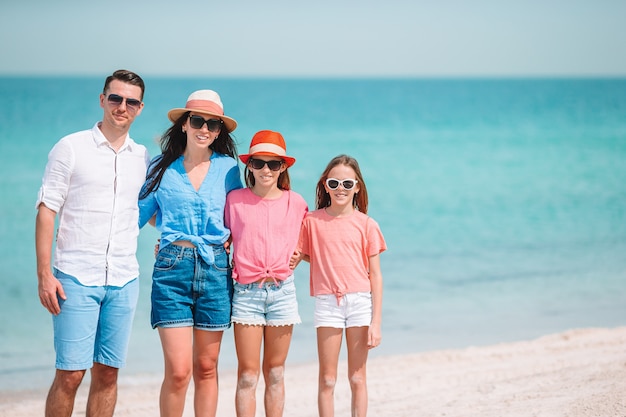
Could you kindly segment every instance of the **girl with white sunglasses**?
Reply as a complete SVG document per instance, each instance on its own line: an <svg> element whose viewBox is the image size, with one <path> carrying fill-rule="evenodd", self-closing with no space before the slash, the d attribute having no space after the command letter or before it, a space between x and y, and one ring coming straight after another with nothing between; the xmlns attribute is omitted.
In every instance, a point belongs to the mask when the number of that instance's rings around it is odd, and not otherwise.
<svg viewBox="0 0 626 417"><path fill-rule="evenodd" d="M357 161L348 155L340 155L331 160L318 181L316 191L316 210L308 214L303 222L300 238L301 258L310 262L310 279L311 295L315 297L314 323L317 330L318 355L319 361L318 399L319 415L325 417L334 415L334 388L336 383L339 354L345 329L348 358L348 376L352 393L352 415L365 416L367 411L366 363L369 349L379 346L381 339L382 279L379 256L387 247L378 224L367 213L368 201L367 190Z"/></svg>

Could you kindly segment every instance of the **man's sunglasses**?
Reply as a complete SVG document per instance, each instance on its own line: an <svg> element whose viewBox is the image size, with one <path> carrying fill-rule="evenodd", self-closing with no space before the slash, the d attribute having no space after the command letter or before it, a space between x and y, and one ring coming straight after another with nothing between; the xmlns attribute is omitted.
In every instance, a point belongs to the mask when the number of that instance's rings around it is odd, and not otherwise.
<svg viewBox="0 0 626 417"><path fill-rule="evenodd" d="M198 115L190 115L189 120L190 126L195 129L201 129L206 122L208 131L215 132L220 130L224 122L220 119L205 119Z"/></svg>
<svg viewBox="0 0 626 417"><path fill-rule="evenodd" d="M131 109L136 110L140 107L141 101L137 99L129 98L125 98L119 95L115 94L108 94L107 100L111 105L118 106L122 104L126 99L126 104L127 108Z"/></svg>
<svg viewBox="0 0 626 417"><path fill-rule="evenodd" d="M249 164L253 169L258 170L262 169L267 165L271 171L279 171L284 161L280 160L275 160L265 161L263 160L250 158L249 160Z"/></svg>
<svg viewBox="0 0 626 417"><path fill-rule="evenodd" d="M333 178L330 178L326 179L326 184L328 188L332 190L336 190L339 186L340 185L346 190L350 190L355 186L358 181L355 179L348 179L340 180Z"/></svg>

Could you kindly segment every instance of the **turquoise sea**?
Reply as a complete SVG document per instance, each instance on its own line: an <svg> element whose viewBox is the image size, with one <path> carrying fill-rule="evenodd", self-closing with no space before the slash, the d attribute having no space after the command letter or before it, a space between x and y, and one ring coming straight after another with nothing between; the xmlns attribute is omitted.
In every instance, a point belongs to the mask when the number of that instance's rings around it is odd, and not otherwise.
<svg viewBox="0 0 626 417"><path fill-rule="evenodd" d="M282 131L296 163L290 170L293 186L312 206L315 184L326 163L338 153L350 153L360 161L370 196L370 215L379 222L390 249L381 256L384 279L383 344L370 355L383 355L490 344L527 339L572 328L625 326L626 322L626 79L319 79L170 79L146 77L145 109L132 128L132 136L157 154L155 139L168 127L167 110L184 105L188 93L206 87L220 92L227 113L240 123L235 135L241 152L246 151L251 137L258 129ZM106 75L96 78L0 78L0 356L0 390L48 387L54 371L51 318L38 301L34 248L35 201L49 150L59 138L74 131L90 128L102 115L97 99ZM140 235L141 293L125 375L163 370L158 334L149 325L150 280L156 232L147 226ZM311 299L308 294L308 268L301 264L296 274L303 324L296 327L289 362L316 361ZM236 367L231 330L225 334L220 367Z"/></svg>

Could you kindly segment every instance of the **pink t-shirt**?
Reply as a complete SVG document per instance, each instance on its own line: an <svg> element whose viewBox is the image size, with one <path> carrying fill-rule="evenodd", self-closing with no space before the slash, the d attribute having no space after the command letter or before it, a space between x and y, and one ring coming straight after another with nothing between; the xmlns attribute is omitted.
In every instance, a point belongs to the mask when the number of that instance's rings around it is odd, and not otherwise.
<svg viewBox="0 0 626 417"><path fill-rule="evenodd" d="M378 224L370 217L358 211L347 217L335 217L328 215L324 208L308 213L303 222L299 245L302 254L310 256L310 292L312 296L327 294L335 294L338 298L347 293L360 292L371 292L369 277L369 257L382 253L387 247Z"/></svg>
<svg viewBox="0 0 626 417"><path fill-rule="evenodd" d="M232 236L234 265L233 270L233 278L241 284L247 284L268 278L278 280L286 280L293 272L289 267L289 260L297 246L298 238L302 221L308 210L307 203L299 194L286 189L278 199L264 199L256 195L248 188L231 191L227 196L225 211L225 224L231 231Z"/></svg>

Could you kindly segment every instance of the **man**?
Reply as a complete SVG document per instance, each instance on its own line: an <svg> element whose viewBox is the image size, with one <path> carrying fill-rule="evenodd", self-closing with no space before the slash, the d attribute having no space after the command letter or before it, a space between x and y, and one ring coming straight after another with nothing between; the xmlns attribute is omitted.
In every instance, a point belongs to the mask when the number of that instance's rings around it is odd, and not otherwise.
<svg viewBox="0 0 626 417"><path fill-rule="evenodd" d="M118 369L125 364L131 328L139 291L138 279L139 271L136 253L138 230L138 195L145 178L149 157L145 147L134 142L128 134L131 125L143 108L144 82L138 75L126 70L118 70L106 79L100 102L104 118L90 130L81 131L62 138L50 151L37 202L36 243L38 290L41 303L53 315L56 373L46 401L46 416L71 416L76 393L87 369L91 368L91 379L86 416L112 416L116 405ZM59 213L54 264L51 263L56 214Z"/></svg>

